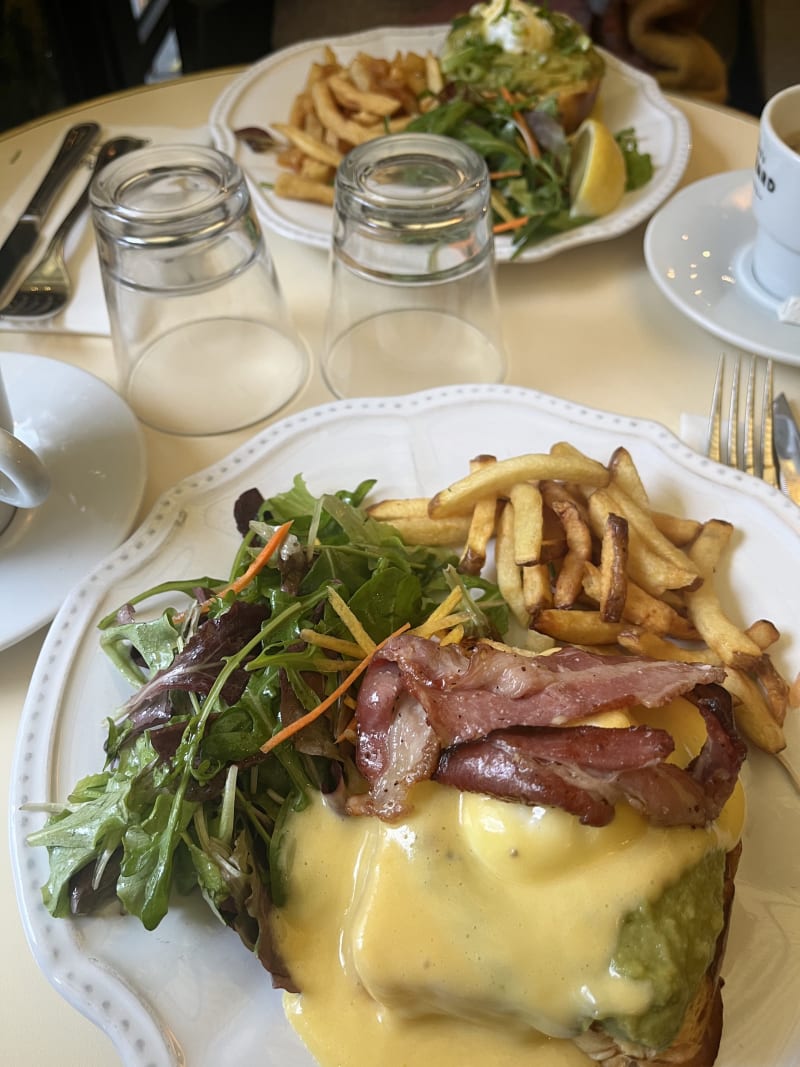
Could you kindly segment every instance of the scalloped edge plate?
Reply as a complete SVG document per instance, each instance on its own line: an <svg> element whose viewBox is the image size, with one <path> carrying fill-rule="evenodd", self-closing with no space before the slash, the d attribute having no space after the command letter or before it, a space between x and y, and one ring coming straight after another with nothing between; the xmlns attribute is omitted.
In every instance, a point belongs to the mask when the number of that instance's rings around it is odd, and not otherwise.
<svg viewBox="0 0 800 1067"><path fill-rule="evenodd" d="M324 46L330 46L345 64L359 51L390 58L397 51L425 52L439 48L448 31L448 25L410 28L380 28L350 35L305 42L275 52L237 76L214 103L208 121L215 146L237 159L249 176L257 211L264 224L277 233L317 248L330 247L333 211L325 206L277 198L268 190L279 172L274 155L254 153L235 138L233 130L251 125L268 129L271 122L287 120L293 98L302 90L311 63L322 60ZM603 51L608 67L599 95L600 115L614 132L630 127L635 128L641 150L652 155L655 175L644 188L625 194L621 205L608 216L535 244L514 257L513 262L537 262L570 248L620 236L648 218L677 186L685 170L691 150L690 126L684 115L665 98L654 79ZM512 239L503 235L494 242L497 261L512 261Z"/></svg>
<svg viewBox="0 0 800 1067"><path fill-rule="evenodd" d="M768 485L698 455L658 424L580 407L551 396L508 386L458 386L398 398L339 401L278 421L221 462L167 491L139 530L80 583L64 604L45 642L24 707L11 777L11 853L18 899L28 940L43 972L71 1003L110 1035L128 1067L217 1067L221 1063L245 1062L264 1067L312 1067L313 1061L284 1018L280 995L237 937L217 923L199 897L177 899L157 931L147 934L137 921L112 912L87 920L54 920L44 911L39 890L47 875L46 851L26 847L25 837L43 818L22 808L28 802L63 799L78 777L97 770L102 761L103 717L124 700L125 687L98 648L96 620L137 592L166 577L226 572L239 538L232 519L233 502L243 490L259 485L265 494L288 488L295 474L302 471L313 493L348 487L367 477L378 477L380 495L426 495L465 473L469 456L488 451L501 457L548 447L563 439L606 462L617 445L629 447L656 507L701 518L724 516L737 526L735 549L721 576L725 603L734 616L770 617L785 635L775 659L786 674L795 674L798 657L796 606L800 601L800 572L796 567L800 510ZM787 843L800 838L800 803L782 766L757 752L745 766L749 814L725 970L726 1031L717 1067L794 1067L800 1055L800 974L795 959L800 933L796 853ZM795 720L788 725L795 746L800 744L800 731ZM735 604L726 591L737 589Z"/></svg>

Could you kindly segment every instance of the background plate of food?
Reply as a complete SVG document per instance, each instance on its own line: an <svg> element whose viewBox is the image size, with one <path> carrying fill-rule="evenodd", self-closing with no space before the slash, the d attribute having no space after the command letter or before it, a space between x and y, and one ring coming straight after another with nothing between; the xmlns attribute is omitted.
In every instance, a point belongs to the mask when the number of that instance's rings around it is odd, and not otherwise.
<svg viewBox="0 0 800 1067"><path fill-rule="evenodd" d="M48 852L26 841L45 821L38 804L60 804L80 777L100 771L109 716L131 690L99 649L98 620L164 579L226 572L241 542L232 514L235 500L256 485L264 494L284 493L301 472L312 494L351 488L366 478L378 478L373 498L428 497L463 476L476 453L513 457L567 442L603 465L623 445L636 464L653 509L703 522L719 518L732 522L734 534L713 581L725 610L736 626L770 618L782 636L770 651L778 671L793 678L798 668L796 605L800 599L800 575L796 566L799 511L775 489L698 455L657 424L579 407L553 397L508 386L460 386L404 397L331 403L276 422L220 463L184 481L163 496L140 529L75 588L52 625L33 676L20 727L10 795L11 849L20 910L38 964L63 995L112 1037L124 1064L155 1067L187 1063L200 1067L239 1061L271 1067L313 1067L314 1061L285 1019L281 999L255 955L209 911L199 893L173 896L167 914L151 933L113 903L91 918L54 919L43 906L41 888L48 877ZM753 747L742 770L748 808L724 973L725 1024L717 1067L794 1067L800 1054L800 1029L797 1016L800 978L795 959L800 929L796 851L790 846L800 833L800 807L795 786L777 759ZM797 719L789 715L785 724L791 759L800 740ZM366 1050L357 1063L391 1062ZM589 1062L572 1053L569 1064ZM471 1062L468 1051L452 1062Z"/></svg>
<svg viewBox="0 0 800 1067"><path fill-rule="evenodd" d="M236 78L217 100L209 117L214 144L238 159L251 179L259 215L272 230L315 247L329 247L333 215L329 204L302 198L305 183L309 198L332 200L332 167L345 142L331 137L313 118L312 136L338 145L333 155L323 153L308 166L297 143L291 140L291 128L304 122L297 105L315 64L330 70L333 59L348 74L354 59L410 57L417 63L408 79L424 109L431 92L425 85L425 57L439 56L450 31L448 26L416 28L384 28L327 40L305 42L272 54ZM571 247L619 236L647 219L678 185L691 153L688 121L663 95L654 79L598 49L606 65L592 113L613 136L632 129L638 152L651 158L652 174L641 186L612 196L613 207L608 211L605 148L608 137L597 139L587 128L582 149L591 148L596 140L605 142L596 154L585 207L608 212L598 217L569 218L569 205L554 226L529 235L519 217L528 217L525 204L510 204L515 189L502 176L513 172L514 160L501 156L501 177L493 183L496 222L503 227L495 238L497 259L527 262L542 260ZM336 93L326 94L335 109L334 121L353 122L359 100L343 105L340 85ZM400 129L408 116L401 110L381 119L383 133L387 122ZM275 145L268 148L259 130L274 137ZM526 141L530 141L527 121L520 118ZM276 194L283 187L290 196Z"/></svg>

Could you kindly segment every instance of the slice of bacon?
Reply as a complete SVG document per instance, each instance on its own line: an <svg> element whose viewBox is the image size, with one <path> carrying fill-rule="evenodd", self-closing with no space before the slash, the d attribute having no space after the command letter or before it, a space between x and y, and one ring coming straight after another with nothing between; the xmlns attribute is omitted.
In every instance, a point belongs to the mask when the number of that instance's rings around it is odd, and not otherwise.
<svg viewBox="0 0 800 1067"><path fill-rule="evenodd" d="M432 777L460 788L535 803L559 805L592 825L602 825L613 817L613 804L623 797L660 825L702 825L716 817L733 787L745 751L733 728L729 697L713 683L725 677L722 669L707 665L655 661L633 656L599 656L577 649L564 649L547 656L532 657L479 644L473 651L404 634L388 643L371 664L362 683L357 706L357 763L369 786L369 795L353 800L351 810L393 819L407 810L407 793L413 782ZM639 705L657 708L678 696L694 694L707 726L709 738L694 764L685 771L664 761L674 745L667 733L645 727L619 730L566 724L597 711Z"/></svg>
<svg viewBox="0 0 800 1067"><path fill-rule="evenodd" d="M674 749L673 739L666 731L643 726L624 728L606 728L589 725L563 727L521 728L497 731L483 739L456 746L441 753L434 779L468 792L480 792L525 803L557 806L580 817L581 822L594 826L606 825L614 816L615 781L626 769L635 771L660 764Z"/></svg>
<svg viewBox="0 0 800 1067"><path fill-rule="evenodd" d="M635 706L660 707L701 683L721 682L725 671L711 665L652 660L635 656L601 656L574 648L564 648L548 655L532 657L480 644L471 652L459 645L439 647L436 642L410 635L401 635L384 646L379 662L394 661L400 669L403 687L421 702L443 747L485 736L493 730L520 726L563 725L603 710ZM370 731L375 704L362 708L359 701L359 730L364 736ZM380 709L376 725L380 730L387 711ZM369 671L361 690L369 684Z"/></svg>
<svg viewBox="0 0 800 1067"><path fill-rule="evenodd" d="M698 706L709 732L699 756L685 769L663 761L675 746L668 732L647 727L609 728L586 726L498 731L481 740L460 745L442 753L434 778L465 791L478 792L526 803L558 806L579 817L582 823L602 827L613 818L615 802L624 800L658 826L703 826L716 819L733 790L745 753L745 746L734 732L729 694L721 686L699 686L686 696Z"/></svg>

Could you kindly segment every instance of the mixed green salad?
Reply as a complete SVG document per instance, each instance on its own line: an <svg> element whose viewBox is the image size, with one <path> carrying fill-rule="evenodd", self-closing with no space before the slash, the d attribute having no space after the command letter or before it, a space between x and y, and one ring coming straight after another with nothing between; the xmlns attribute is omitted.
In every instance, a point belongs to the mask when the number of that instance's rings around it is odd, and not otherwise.
<svg viewBox="0 0 800 1067"><path fill-rule="evenodd" d="M55 916L90 913L114 898L151 930L165 917L173 892L200 891L213 912L275 973L266 923L270 907L283 901L282 827L288 812L301 809L315 790L358 792L361 784L353 762L351 681L369 661L368 651L400 629L418 625L447 600L457 600L465 633L499 635L507 629L507 606L493 583L457 572L456 558L446 549L406 546L392 526L369 517L362 503L375 482L366 480L353 490L314 497L298 475L290 491L265 499L253 489L236 501L235 520L241 539L228 577L169 581L143 592L100 622L100 643L112 663L132 685L132 696L108 718L104 767L77 783L65 803L50 808L47 825L29 836L29 844L48 848L50 872L42 891L46 908ZM147 602L170 605L146 612ZM349 620L363 636L359 645Z"/></svg>
<svg viewBox="0 0 800 1067"><path fill-rule="evenodd" d="M597 168L591 180L600 185L614 185L609 199L602 195L578 196L583 177L583 152L576 152L575 139L580 136L580 118L588 116L606 67L604 58L578 23L564 14L516 0L475 5L469 13L454 19L439 60L445 84L436 105L411 121L408 130L448 135L467 143L487 161L492 183L492 206L496 234L511 234L516 253L547 237L583 225L618 202L624 192L640 188L652 178L653 168L650 156L639 151L635 129L614 130L614 142L605 151L619 156L610 168L596 157L588 163Z"/></svg>
<svg viewBox="0 0 800 1067"><path fill-rule="evenodd" d="M587 224L594 215L574 214L571 187L573 155L572 143L558 117L555 101L518 100L498 94L487 95L466 85L457 88L450 99L411 121L409 131L448 135L466 143L487 161L492 184L491 203L495 222L494 233L512 235L515 254L545 238ZM652 157L640 151L635 130L628 128L614 134L625 163L625 192L647 185L653 174Z"/></svg>

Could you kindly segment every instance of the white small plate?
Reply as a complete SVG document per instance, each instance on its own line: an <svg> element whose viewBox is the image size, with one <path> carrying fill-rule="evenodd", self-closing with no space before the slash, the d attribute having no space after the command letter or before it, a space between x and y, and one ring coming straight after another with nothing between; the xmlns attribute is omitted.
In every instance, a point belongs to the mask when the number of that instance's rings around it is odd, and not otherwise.
<svg viewBox="0 0 800 1067"><path fill-rule="evenodd" d="M11 646L50 621L74 585L94 566L121 543L134 522L145 489L145 452L138 421L124 402L109 386L90 374L68 364L38 356L0 352L0 364L17 435L37 453L49 470L53 486L45 502L35 510L18 510L0 537L0 598L5 606L0 612L0 649Z"/></svg>
<svg viewBox="0 0 800 1067"><path fill-rule="evenodd" d="M651 220L645 233L644 252L650 274L665 296L681 311L715 336L745 350L791 364L800 365L800 326L779 321L778 302L760 289L752 274L749 255L756 229L751 210L752 196L752 170L743 170L715 175L687 186L662 207Z"/></svg>
<svg viewBox="0 0 800 1067"><path fill-rule="evenodd" d="M272 54L235 78L216 101L210 115L211 135L216 146L236 158L250 176L256 208L263 222L275 232L314 247L327 248L331 240L332 210L328 207L274 197L269 188L280 172L274 153L257 154L238 141L233 131L250 126L269 129L272 122L287 122L292 101L303 88L312 62L322 62L324 45L332 47L341 63L348 63L360 50L377 57L392 57L397 52L439 50L448 30L447 26L405 28L382 28L332 39L303 42ZM531 262L545 259L566 249L619 236L647 219L676 187L686 167L690 151L690 130L686 117L666 100L654 79L604 52L607 68L599 96L599 115L614 133L633 126L641 151L651 154L655 173L647 185L625 195L620 206L608 216L544 240L522 251L513 262ZM514 252L511 237L503 236L494 243L497 260L510 261Z"/></svg>

